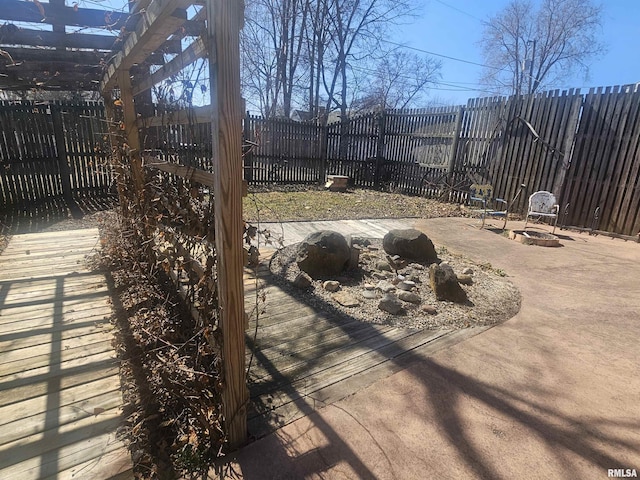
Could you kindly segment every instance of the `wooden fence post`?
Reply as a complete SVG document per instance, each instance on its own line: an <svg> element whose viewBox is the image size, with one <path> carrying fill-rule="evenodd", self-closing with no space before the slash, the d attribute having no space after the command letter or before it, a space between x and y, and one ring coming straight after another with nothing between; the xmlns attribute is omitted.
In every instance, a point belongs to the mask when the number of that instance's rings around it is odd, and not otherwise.
<svg viewBox="0 0 640 480"><path fill-rule="evenodd" d="M237 449L246 442L247 432L246 424L248 396L245 367L245 338L242 235L243 231L242 206L242 149L240 75L239 33L244 16L242 0L208 0L206 4L208 19L208 46L210 75L212 146L214 173L215 220L219 310L219 320L222 330L223 343L222 348L224 381L223 400L224 423L230 449Z"/></svg>
<svg viewBox="0 0 640 480"><path fill-rule="evenodd" d="M327 181L328 169L328 132L329 128L327 124L323 123L321 127L318 130L320 134L320 168L318 182L322 186Z"/></svg>
<svg viewBox="0 0 640 480"><path fill-rule="evenodd" d="M386 110L383 110L378 118L378 136L376 150L376 164L374 182L374 187L377 189L381 187L381 180L385 159L386 126Z"/></svg>
<svg viewBox="0 0 640 480"><path fill-rule="evenodd" d="M567 126L566 134L561 148L564 155L560 160L560 165L556 176L554 180L552 191L558 196L558 200L567 204L565 192L565 187L567 175L572 159L574 147L574 143L576 136L580 119L580 113L584 99L578 90L572 100L571 108Z"/></svg>
<svg viewBox="0 0 640 480"><path fill-rule="evenodd" d="M457 162L457 153L458 147L461 131L462 119L464 111L464 107L459 105L456 117L456 123L455 128L454 135L452 139L452 144L448 162L447 172L450 177L454 172L455 166Z"/></svg>
<svg viewBox="0 0 640 480"><path fill-rule="evenodd" d="M68 203L71 208L74 204L71 182L71 173L67 157L67 151L65 142L64 127L62 116L62 110L61 105L57 104L51 105L51 110L54 132L56 147L58 164L63 194L64 198Z"/></svg>
<svg viewBox="0 0 640 480"><path fill-rule="evenodd" d="M252 153L254 146L252 142L254 141L252 134L250 111L246 111L243 128L243 134L245 145L247 145L247 151L243 153L244 179L247 183L251 183L253 179L253 153Z"/></svg>

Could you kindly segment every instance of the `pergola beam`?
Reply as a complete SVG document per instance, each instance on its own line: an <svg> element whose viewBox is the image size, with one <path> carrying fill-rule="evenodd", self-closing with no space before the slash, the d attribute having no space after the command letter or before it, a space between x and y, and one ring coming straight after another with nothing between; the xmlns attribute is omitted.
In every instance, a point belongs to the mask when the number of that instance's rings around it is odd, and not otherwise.
<svg viewBox="0 0 640 480"><path fill-rule="evenodd" d="M32 89L51 90L75 90L88 91L97 89L97 85L94 74L75 72L74 71L61 73L51 72L44 72L34 73L30 75L18 75L14 73L0 73L0 88L6 90L19 91Z"/></svg>
<svg viewBox="0 0 640 480"><path fill-rule="evenodd" d="M0 45L29 46L46 46L60 48L60 47L90 50L114 50L119 42L117 35L110 36L79 33L68 33L31 29L6 28L6 25L0 38Z"/></svg>
<svg viewBox="0 0 640 480"><path fill-rule="evenodd" d="M62 64L70 64L90 67L99 66L103 69L106 64L115 53L109 51L105 52L91 51L65 50L58 50L50 48L10 47L1 47L3 51L7 53L9 57L4 56L0 57L0 68L4 66L12 68L11 58L15 64L13 67L17 67L34 62L54 62ZM163 53L157 53L150 56L146 60L148 64L157 65L163 65L165 61ZM161 48L168 47L167 53L173 53L179 46L178 42L170 40ZM100 80L102 75L95 79Z"/></svg>
<svg viewBox="0 0 640 480"><path fill-rule="evenodd" d="M166 41L167 37L175 32L186 20L186 13L180 9L188 7L191 2L187 0L154 0L141 15L141 19L135 31L129 35L121 51L110 64L99 87L103 92L113 88L116 82L116 74L118 70L130 68L134 64L141 62L150 54Z"/></svg>
<svg viewBox="0 0 640 480"><path fill-rule="evenodd" d="M184 68L197 60L206 56L207 52L205 43L200 37L182 52L151 75L138 81L133 81L133 95L137 95L151 88L155 85L176 74Z"/></svg>
<svg viewBox="0 0 640 480"><path fill-rule="evenodd" d="M119 31L129 18L129 14L115 11L59 6L49 3L40 2L38 6L33 2L18 0L3 0L0 12L0 21L40 23L96 28Z"/></svg>

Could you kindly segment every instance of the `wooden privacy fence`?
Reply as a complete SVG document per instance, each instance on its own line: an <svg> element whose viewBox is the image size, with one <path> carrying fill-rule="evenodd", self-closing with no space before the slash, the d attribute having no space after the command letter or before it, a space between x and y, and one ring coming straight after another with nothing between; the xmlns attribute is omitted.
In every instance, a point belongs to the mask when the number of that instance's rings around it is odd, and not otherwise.
<svg viewBox="0 0 640 480"><path fill-rule="evenodd" d="M626 235L637 235L640 230L640 90L617 87L590 90L584 99L571 162L565 174L564 187L560 193L563 205L569 203L568 224ZM595 220L593 214L597 208L599 215Z"/></svg>
<svg viewBox="0 0 640 480"><path fill-rule="evenodd" d="M31 102L14 102L0 101L0 190L0 196L4 206L21 206L61 197L71 200L86 195L106 195L112 184L112 174L107 162L111 144L107 136L103 105L93 102L69 103L53 102L46 104Z"/></svg>
<svg viewBox="0 0 640 480"><path fill-rule="evenodd" d="M450 192L446 199L464 202L466 188L473 182L491 183L497 197L511 199L524 182L529 193L538 190L552 190L566 211L564 224L634 236L640 229L640 91L622 87L606 87L581 94L579 90L553 91L525 97L499 97L470 99L466 106L371 113L326 126L283 119L265 119L247 114L244 119L244 175L249 184L323 184L327 174L348 175L355 187L391 189L410 194L443 198L440 183L445 182ZM0 103L1 195L6 204L30 202L57 195L107 190L112 178L105 165L105 143L102 105L95 104L38 106L30 103L12 104ZM187 111L162 112L144 120L143 149L154 151L154 157L212 171L209 111L198 106ZM522 194L512 211L524 211L528 196ZM64 149L57 148L62 137Z"/></svg>

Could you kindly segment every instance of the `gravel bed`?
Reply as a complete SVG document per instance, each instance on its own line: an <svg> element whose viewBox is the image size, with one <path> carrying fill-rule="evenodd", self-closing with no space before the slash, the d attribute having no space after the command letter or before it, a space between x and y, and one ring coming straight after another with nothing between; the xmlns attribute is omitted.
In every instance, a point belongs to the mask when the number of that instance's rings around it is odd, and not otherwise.
<svg viewBox="0 0 640 480"><path fill-rule="evenodd" d="M412 263L397 273L416 282L415 292L423 299L419 304L403 302L403 311L396 316L378 309L378 304L383 295L381 291L374 290L376 297L372 299L364 298L363 294L367 289L377 285L383 274L392 282L396 276L395 272L385 272L378 269L379 262L385 262L386 257L381 240L369 240L370 244L361 251L359 268L332 279L340 282L340 289L335 293L327 291L323 286L325 279L313 281L309 289L301 289L294 286L293 281L300 272L296 259L297 245L288 246L275 253L270 264L270 269L277 284L292 295L317 309L332 314L367 322L419 329L457 329L483 325L492 325L509 319L519 311L521 300L520 293L513 283L509 281L505 272L492 268L490 264L477 264L462 256L450 254L445 248L438 249L439 262L448 262L457 274L471 271L472 284L461 286L466 291L469 302L462 304L437 300L429 285L428 264ZM335 295L340 292L346 293L360 303L356 307L346 307L335 301Z"/></svg>

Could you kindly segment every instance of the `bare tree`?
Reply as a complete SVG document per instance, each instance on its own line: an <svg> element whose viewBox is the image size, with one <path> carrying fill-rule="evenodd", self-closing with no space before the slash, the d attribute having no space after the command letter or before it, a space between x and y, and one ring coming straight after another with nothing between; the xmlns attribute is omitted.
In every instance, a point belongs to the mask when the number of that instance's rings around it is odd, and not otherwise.
<svg viewBox="0 0 640 480"><path fill-rule="evenodd" d="M323 83L327 98L326 111L338 109L342 118L346 120L349 107L350 89L353 77L357 75L357 68L380 59L384 50L380 44L392 26L405 20L415 12L415 4L409 0L333 0L327 15L327 23L329 30L329 41L323 64Z"/></svg>
<svg viewBox="0 0 640 480"><path fill-rule="evenodd" d="M368 84L365 89L364 95L359 98L357 104L363 110L404 109L423 101L429 84L433 83L440 77L441 62L432 58L420 56L401 50L395 50L379 61L376 68L368 76Z"/></svg>
<svg viewBox="0 0 640 480"><path fill-rule="evenodd" d="M294 108L307 108L313 118L319 119L321 112L339 111L344 120L347 116L354 100L361 96L370 83L369 72L375 70L388 52L383 41L394 26L409 18L415 11L414 3L409 0L247 0L245 29L242 34L243 80L244 96L266 116L290 116ZM414 67L419 64L408 65L407 57L397 56L395 66L388 65L388 70L403 66ZM424 63L418 71L423 72L422 67L435 65Z"/></svg>
<svg viewBox="0 0 640 480"><path fill-rule="evenodd" d="M242 35L243 67L244 88L257 98L262 113L267 116L279 115L290 116L293 107L296 90L302 88L302 76L306 73L300 70L301 58L304 52L305 38L303 31L307 24L311 3L305 0L254 0L247 4L246 13L247 19Z"/></svg>
<svg viewBox="0 0 640 480"><path fill-rule="evenodd" d="M523 0L512 0L501 12L489 18L484 24L484 31L480 42L487 67L483 75L483 83L496 89L496 93L522 94L533 93L554 86L571 75L577 70L587 74L589 61L604 52L604 45L599 42L599 36L603 9L588 0L543 0L537 10L530 1Z"/></svg>

